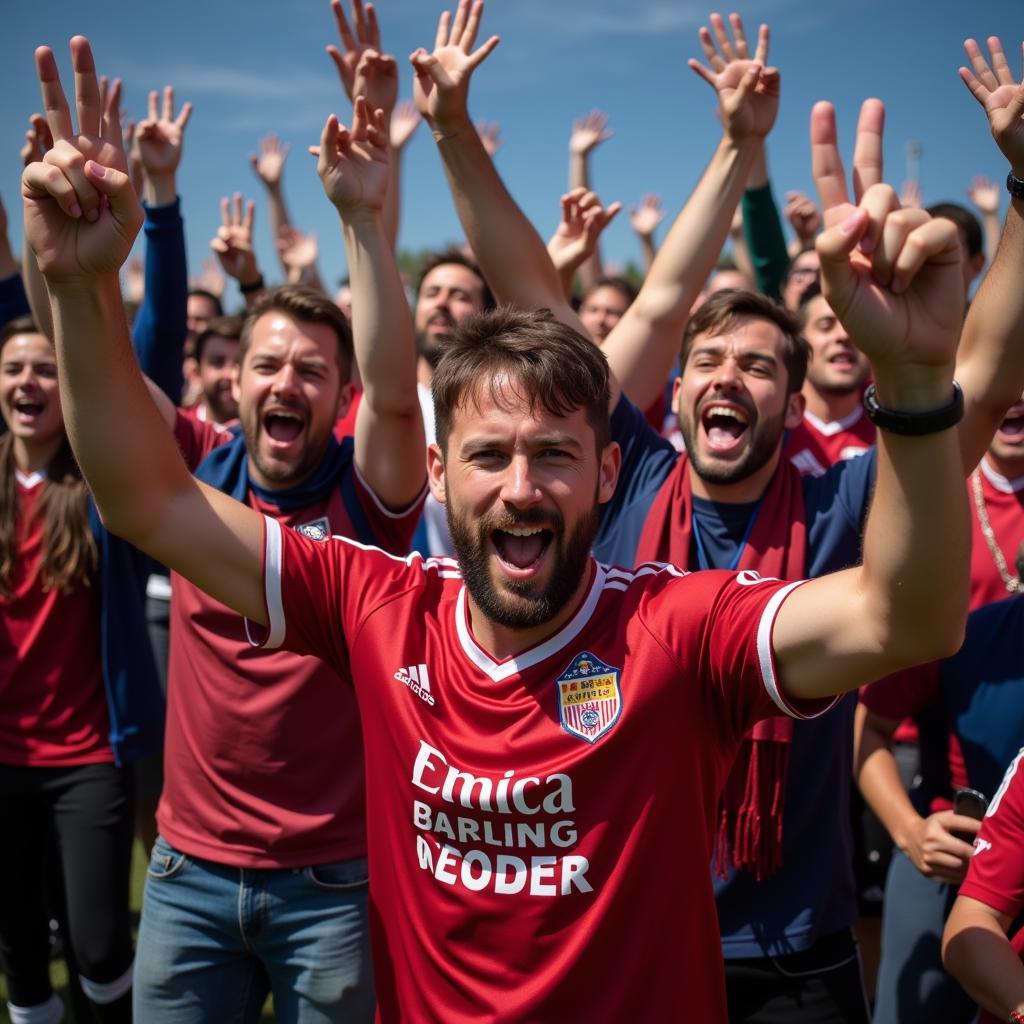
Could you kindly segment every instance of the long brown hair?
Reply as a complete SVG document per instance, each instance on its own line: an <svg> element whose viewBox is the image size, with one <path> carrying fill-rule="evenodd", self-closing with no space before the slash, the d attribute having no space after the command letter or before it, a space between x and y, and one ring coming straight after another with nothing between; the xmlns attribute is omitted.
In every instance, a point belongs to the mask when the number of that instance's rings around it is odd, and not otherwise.
<svg viewBox="0 0 1024 1024"><path fill-rule="evenodd" d="M98 567L98 553L88 514L88 491L65 435L59 448L46 468L46 477L33 517L42 523L43 540L39 571L45 589L69 593L78 588L91 586ZM15 565L20 555L18 545L19 525L13 436L9 432L0 439L0 596L11 596ZM39 333L38 328L26 317L7 325L0 336L0 351L9 338L16 334Z"/></svg>

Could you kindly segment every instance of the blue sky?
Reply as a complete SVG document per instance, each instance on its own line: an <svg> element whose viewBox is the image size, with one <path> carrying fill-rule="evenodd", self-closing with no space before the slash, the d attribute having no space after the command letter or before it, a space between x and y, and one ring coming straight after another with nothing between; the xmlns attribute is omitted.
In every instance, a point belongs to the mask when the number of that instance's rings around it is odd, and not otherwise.
<svg viewBox="0 0 1024 1024"><path fill-rule="evenodd" d="M324 46L337 40L328 0L184 0L120 4L66 0L19 3L0 40L4 87L0 92L0 128L7 144L0 152L0 190L12 219L11 236L20 244L18 151L27 117L41 105L31 57L38 43L53 45L68 83L67 39L77 32L91 37L100 71L125 79L125 108L136 117L144 114L146 92L169 83L195 104L179 181L186 220L190 268L198 268L219 221L218 198L237 189L257 199L257 249L269 277L277 276L261 189L246 160L263 133L275 131L292 145L284 183L294 222L320 236L323 277L331 283L345 271L340 234L306 151L330 111L347 120L350 113ZM558 198L566 186L568 137L573 119L595 108L607 111L614 136L593 155L593 180L603 198L634 204L644 192L657 192L674 215L699 177L719 135L713 91L686 67L686 58L700 55L696 34L709 9L690 0L489 0L484 31L500 34L503 43L476 73L471 96L473 117L500 122L504 144L496 163L512 192L545 237L557 222ZM1007 168L990 136L984 114L957 78L964 37L1000 35L1018 75L1024 23L1011 0L865 0L861 3L797 0L761 0L739 7L752 37L763 20L773 31L770 61L782 71L782 107L768 150L777 197L791 187L811 191L807 123L812 102L830 98L837 106L843 153L850 154L860 99L875 95L887 102L886 175L898 188L905 176L907 142L922 145L921 178L925 201L965 200L964 189L976 173L1002 182ZM401 246L418 250L458 238L460 232L433 143L422 126L405 154ZM378 6L385 48L400 58L403 97L412 92L407 53L432 41L440 7L423 0L381 0ZM639 261L639 250L623 214L603 238L606 259Z"/></svg>

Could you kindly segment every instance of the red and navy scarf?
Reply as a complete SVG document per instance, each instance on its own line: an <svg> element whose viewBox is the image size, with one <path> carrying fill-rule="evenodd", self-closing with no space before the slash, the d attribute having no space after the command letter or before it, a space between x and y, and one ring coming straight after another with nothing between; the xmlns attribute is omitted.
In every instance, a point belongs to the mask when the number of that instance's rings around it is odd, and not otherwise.
<svg viewBox="0 0 1024 1024"><path fill-rule="evenodd" d="M758 880L768 877L781 866L783 806L793 720L787 716L773 716L758 723L744 737L720 798L715 852L716 870L723 878L731 866L753 873ZM803 491L799 471L786 459L781 459L770 482L736 566L737 570L756 570L761 576L798 581L806 576L806 527ZM638 546L637 562L658 561L689 568L692 532L693 502L688 459L683 455L655 497Z"/></svg>

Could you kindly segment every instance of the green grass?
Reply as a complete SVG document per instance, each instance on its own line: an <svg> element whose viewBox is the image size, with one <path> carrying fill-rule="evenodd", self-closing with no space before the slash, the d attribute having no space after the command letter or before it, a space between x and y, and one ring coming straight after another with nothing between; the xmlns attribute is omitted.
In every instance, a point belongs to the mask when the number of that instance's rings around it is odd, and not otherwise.
<svg viewBox="0 0 1024 1024"><path fill-rule="evenodd" d="M137 841L134 850L130 893L131 907L136 925L141 907L148 858ZM51 962L51 979L54 989L64 999L69 979L63 959ZM0 972L0 1024L11 1024L7 1008L7 993L5 979ZM276 1018L273 1013L271 1000L269 997L261 1015L261 1024L274 1024ZM65 1020L71 1020L69 1010Z"/></svg>

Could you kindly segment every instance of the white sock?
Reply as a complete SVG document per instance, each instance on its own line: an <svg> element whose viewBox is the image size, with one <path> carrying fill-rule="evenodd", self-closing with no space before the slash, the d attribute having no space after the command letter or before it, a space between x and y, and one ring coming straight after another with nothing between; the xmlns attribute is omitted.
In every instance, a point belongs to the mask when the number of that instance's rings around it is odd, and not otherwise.
<svg viewBox="0 0 1024 1024"><path fill-rule="evenodd" d="M92 1002L99 1005L112 1004L131 989L133 980L133 962L120 977L110 982L104 983L98 983L79 975L79 981L82 989L87 998Z"/></svg>
<svg viewBox="0 0 1024 1024"><path fill-rule="evenodd" d="M28 1007L17 1006L11 1002L7 1003L11 1024L60 1024L64 1017L64 1010L63 1003L54 992L47 1002Z"/></svg>

